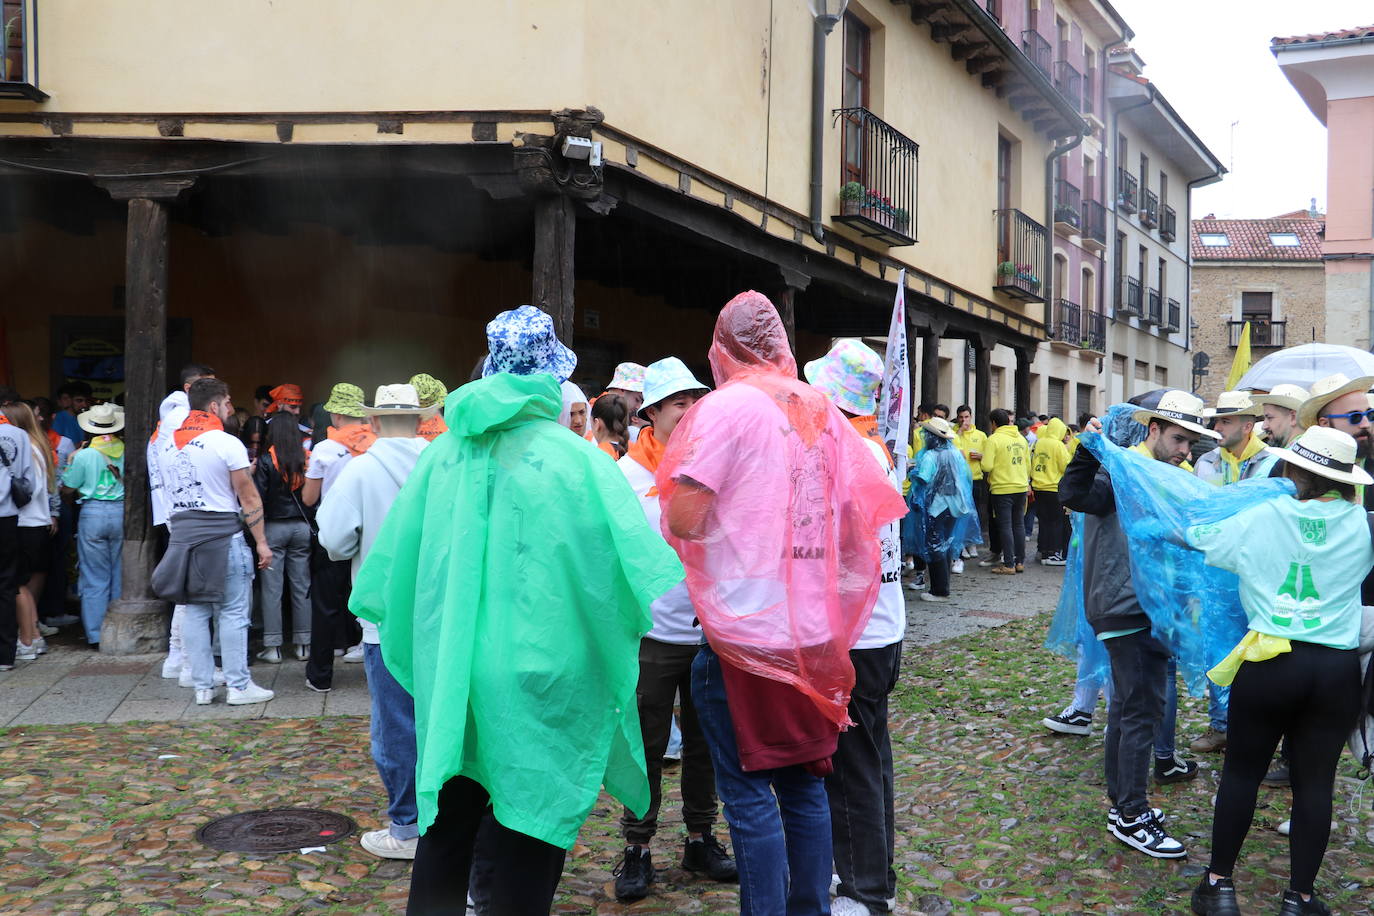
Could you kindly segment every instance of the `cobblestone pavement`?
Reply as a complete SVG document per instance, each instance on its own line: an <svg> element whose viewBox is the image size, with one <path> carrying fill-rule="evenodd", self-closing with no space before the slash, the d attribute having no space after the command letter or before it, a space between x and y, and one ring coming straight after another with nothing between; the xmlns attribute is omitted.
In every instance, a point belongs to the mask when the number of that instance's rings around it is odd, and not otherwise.
<svg viewBox="0 0 1374 916"><path fill-rule="evenodd" d="M1058 571L1031 566L1023 577L993 577L975 568L954 583L956 600L944 605L910 601L911 637L891 715L897 773L899 910L908 913L1184 912L1189 892L1205 865L1219 757L1204 757L1199 779L1159 790L1154 797L1193 854L1183 862L1159 862L1128 851L1105 833L1099 729L1092 739L1049 736L1039 718L1062 708L1071 688L1072 666L1038 648L1048 618L1007 621L1051 608ZM368 755L366 718L310 713L310 717L16 726L0 730L0 913L116 915L261 913L396 914L404 910L409 864L374 859L349 839L320 852L262 856L218 852L195 841L196 828L223 814L281 806L317 807L349 814L364 831L381 826L385 800ZM669 769L656 862L660 870L654 895L630 906L613 901L610 873L620 854L616 805L603 796L570 855L555 912L592 914L738 913L736 888L691 878L675 867L681 844L675 774ZM1341 914L1374 914L1374 822L1369 791L1355 804L1359 786L1348 757L1342 761L1332 844L1317 885ZM1243 907L1273 911L1285 882L1287 841L1271 828L1288 816L1286 790L1265 789L1237 874ZM1204 726L1203 705L1188 699L1181 710L1180 744ZM969 632L931 645L928 629L940 626Z"/></svg>

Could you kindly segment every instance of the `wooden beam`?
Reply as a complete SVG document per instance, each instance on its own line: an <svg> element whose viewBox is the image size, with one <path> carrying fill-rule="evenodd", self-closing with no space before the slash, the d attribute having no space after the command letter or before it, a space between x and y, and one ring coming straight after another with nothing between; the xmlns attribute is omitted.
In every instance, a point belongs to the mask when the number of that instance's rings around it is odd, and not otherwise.
<svg viewBox="0 0 1374 916"><path fill-rule="evenodd" d="M1013 94L1009 97L1011 106L1019 110L1023 110L1043 102L1042 98L1037 94L1021 93L1023 94Z"/></svg>
<svg viewBox="0 0 1374 916"><path fill-rule="evenodd" d="M966 22L953 22L944 21L931 24L931 39L939 43L949 41L971 30L972 26Z"/></svg>
<svg viewBox="0 0 1374 916"><path fill-rule="evenodd" d="M939 401L938 382L940 337L933 330L922 337L921 375L920 384L920 400L924 403L934 403Z"/></svg>
<svg viewBox="0 0 1374 916"><path fill-rule="evenodd" d="M984 41L960 41L952 44L951 49L951 55L954 60L959 61L969 59L975 54L989 47L989 43Z"/></svg>
<svg viewBox="0 0 1374 916"><path fill-rule="evenodd" d="M987 426L992 407L991 400L991 347L979 335L972 340L975 350L975 424L981 427Z"/></svg>
<svg viewBox="0 0 1374 916"><path fill-rule="evenodd" d="M571 347L574 333L574 260L576 219L573 201L561 194L538 197L535 203L533 268L533 303L551 316L560 341Z"/></svg>
<svg viewBox="0 0 1374 916"><path fill-rule="evenodd" d="M1056 125L1062 125L1063 121L1059 117L1046 118L1048 119L1036 120L1033 123L1033 128L1038 133L1045 133Z"/></svg>

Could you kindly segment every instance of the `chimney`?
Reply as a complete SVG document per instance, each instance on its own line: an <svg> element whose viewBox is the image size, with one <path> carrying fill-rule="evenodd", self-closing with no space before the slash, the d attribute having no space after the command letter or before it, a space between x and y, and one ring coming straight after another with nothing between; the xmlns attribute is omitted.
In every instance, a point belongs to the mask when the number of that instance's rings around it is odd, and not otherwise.
<svg viewBox="0 0 1374 916"><path fill-rule="evenodd" d="M1316 206L1316 198L1312 196L1308 214L1310 218L1315 219L1319 216Z"/></svg>

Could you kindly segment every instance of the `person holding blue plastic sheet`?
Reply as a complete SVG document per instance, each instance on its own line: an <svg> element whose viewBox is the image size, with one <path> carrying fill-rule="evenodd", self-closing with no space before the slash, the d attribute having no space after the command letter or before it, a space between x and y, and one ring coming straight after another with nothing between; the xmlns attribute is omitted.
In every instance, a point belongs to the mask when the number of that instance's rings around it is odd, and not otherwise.
<svg viewBox="0 0 1374 916"><path fill-rule="evenodd" d="M1277 454L1296 490L1292 497L1266 500L1231 517L1187 528L1185 543L1204 554L1208 565L1236 573L1249 630L1230 655L1207 674L1214 683L1231 686L1229 743L1216 803L1211 864L1192 897L1192 909L1198 914L1239 914L1231 874L1253 816L1257 791L1280 738L1288 736L1294 809L1291 822L1290 885L1283 895L1281 916L1331 913L1312 886L1328 844L1335 770L1344 743L1359 715L1361 679L1357 653L1362 613L1359 587L1374 563L1368 516L1356 502L1355 486L1369 486L1374 479L1357 465L1357 443L1347 433L1315 426Z"/></svg>
<svg viewBox="0 0 1374 916"><path fill-rule="evenodd" d="M930 590L919 595L922 601L943 601L949 598L951 568L966 544L980 541L977 512L972 490L972 477L962 453L953 443L955 434L947 420L936 417L922 422L919 430L924 444L909 475L912 484L909 497L913 530L919 532L914 544L917 555L926 560L930 573Z"/></svg>
<svg viewBox="0 0 1374 916"><path fill-rule="evenodd" d="M1154 858L1179 858L1187 855L1184 845L1165 832L1161 814L1149 806L1146 794L1154 732L1165 711L1165 688L1171 650L1152 630L1152 622L1137 594L1125 530L1118 516L1112 478L1091 449L1080 447L1060 483L1061 500L1069 509L1085 513L1082 532L1084 556L1083 577L1085 615L1097 638L1105 644L1111 663L1113 689L1106 734L1105 765L1108 796L1112 804L1108 814L1108 829L1119 841ZM1154 408L1138 410L1132 416L1147 429L1146 439L1135 450L1154 460L1181 466L1199 436L1217 437L1202 424L1203 402L1185 391L1166 390Z"/></svg>

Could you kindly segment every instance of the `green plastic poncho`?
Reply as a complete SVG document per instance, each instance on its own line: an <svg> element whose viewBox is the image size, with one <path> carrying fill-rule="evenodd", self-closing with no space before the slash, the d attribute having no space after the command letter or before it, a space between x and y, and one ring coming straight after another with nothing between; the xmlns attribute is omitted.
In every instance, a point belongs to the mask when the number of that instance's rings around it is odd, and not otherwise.
<svg viewBox="0 0 1374 916"><path fill-rule="evenodd" d="M419 824L422 833L435 821L438 795L446 780L461 774L481 784L490 794L495 817L506 827L563 848L571 847L602 786L639 816L648 808L649 794L636 700L639 641L651 627L650 603L684 578L683 567L661 536L650 528L623 474L605 455L555 422L561 406L560 386L551 375L497 375L462 386L445 401L449 430L427 448L399 494L354 583L350 611L379 625L383 657L388 669L415 698Z"/></svg>

